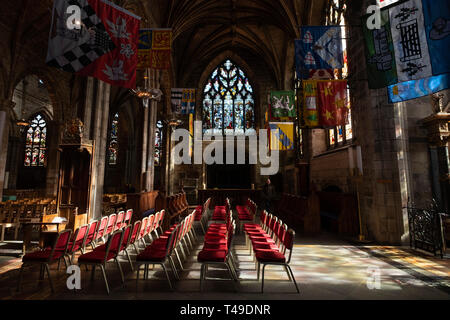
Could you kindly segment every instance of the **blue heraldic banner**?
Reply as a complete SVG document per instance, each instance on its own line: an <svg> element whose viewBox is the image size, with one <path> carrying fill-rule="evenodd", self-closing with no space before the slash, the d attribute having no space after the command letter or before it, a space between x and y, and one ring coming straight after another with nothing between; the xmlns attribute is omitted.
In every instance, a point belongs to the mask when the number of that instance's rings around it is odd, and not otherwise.
<svg viewBox="0 0 450 320"><path fill-rule="evenodd" d="M388 87L388 91L389 99L390 103L396 103L413 99L429 95L450 88L450 74L445 74L418 80L414 80L400 83Z"/></svg>
<svg viewBox="0 0 450 320"><path fill-rule="evenodd" d="M423 0L422 2L424 19L425 21L425 28L432 67L433 75L436 75L450 72L450 60L449 56L450 52L450 0Z"/></svg>
<svg viewBox="0 0 450 320"><path fill-rule="evenodd" d="M344 65L343 61L342 32L340 26L309 26L301 28L301 38L295 41L296 61L297 71L300 76L303 70L318 69L341 69Z"/></svg>

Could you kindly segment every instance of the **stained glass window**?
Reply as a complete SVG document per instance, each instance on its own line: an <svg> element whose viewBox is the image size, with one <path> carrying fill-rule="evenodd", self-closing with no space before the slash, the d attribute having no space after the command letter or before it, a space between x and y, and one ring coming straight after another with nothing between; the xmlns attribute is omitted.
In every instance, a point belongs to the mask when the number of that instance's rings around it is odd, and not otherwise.
<svg viewBox="0 0 450 320"><path fill-rule="evenodd" d="M116 113L113 118L111 124L110 138L109 147L109 157L108 161L109 165L117 165L118 155L118 135L119 117L119 113Z"/></svg>
<svg viewBox="0 0 450 320"><path fill-rule="evenodd" d="M344 79L348 77L347 39L348 35L347 29L345 27L345 18L344 16L347 9L346 1L342 0L331 0L326 19L326 25L342 25L342 45L344 52L344 68L335 71L335 79ZM330 130L327 133L329 147L331 148L351 142L353 138L351 110L350 101L349 103L348 124L344 127L340 126ZM347 91L348 97L350 97L350 90Z"/></svg>
<svg viewBox="0 0 450 320"><path fill-rule="evenodd" d="M205 135L223 135L227 134L240 135L251 135L256 134L255 127L255 102L253 94L253 88L245 72L230 60L227 60L214 70L205 86L203 94L203 130Z"/></svg>
<svg viewBox="0 0 450 320"><path fill-rule="evenodd" d="M155 166L160 166L161 164L162 157L163 137L163 125L162 121L158 121L156 126L155 143L155 154L154 156Z"/></svg>
<svg viewBox="0 0 450 320"><path fill-rule="evenodd" d="M24 166L29 167L41 167L45 166L46 152L46 148L47 126L46 122L44 118L41 114L37 114L32 120L27 132L26 136L25 157L24 162Z"/></svg>

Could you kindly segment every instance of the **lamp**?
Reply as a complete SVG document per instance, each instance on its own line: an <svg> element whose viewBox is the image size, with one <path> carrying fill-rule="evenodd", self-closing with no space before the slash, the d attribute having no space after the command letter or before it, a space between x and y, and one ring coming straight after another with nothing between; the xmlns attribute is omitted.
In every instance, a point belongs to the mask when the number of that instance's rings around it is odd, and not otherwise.
<svg viewBox="0 0 450 320"><path fill-rule="evenodd" d="M131 92L138 98L143 100L143 104L146 109L147 107L148 109L150 100L161 101L161 98L163 94L161 90L156 88L151 88L150 83L150 74L149 76L150 70L146 69L144 77L144 85L143 87L139 87L139 85L136 89L132 89Z"/></svg>

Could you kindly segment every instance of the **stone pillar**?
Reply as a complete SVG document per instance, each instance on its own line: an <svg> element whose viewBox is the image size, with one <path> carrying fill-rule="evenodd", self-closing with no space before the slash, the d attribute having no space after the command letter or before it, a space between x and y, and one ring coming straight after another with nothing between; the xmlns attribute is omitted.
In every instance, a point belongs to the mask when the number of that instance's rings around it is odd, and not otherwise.
<svg viewBox="0 0 450 320"><path fill-rule="evenodd" d="M59 169L60 163L60 152L58 151L60 142L60 137L61 127L59 123L53 121L49 123L48 130L51 134L49 137L49 142L47 150L47 162L46 185L46 197L56 197L58 192Z"/></svg>
<svg viewBox="0 0 450 320"><path fill-rule="evenodd" d="M146 191L154 191L154 176L155 170L154 163L155 143L154 145L157 120L158 101L152 100L149 105L149 110L146 110L147 122L146 129L144 126L144 133L147 128L147 142L143 149L147 151L146 153L145 164L146 171L144 177L145 177L144 184ZM151 78L150 85L153 88L160 89L159 72L155 70L151 70L150 77Z"/></svg>
<svg viewBox="0 0 450 320"><path fill-rule="evenodd" d="M83 123L83 137L86 139L91 139L91 133L92 113L92 109L94 101L94 78L90 77L89 76L87 80L86 95Z"/></svg>
<svg viewBox="0 0 450 320"><path fill-rule="evenodd" d="M143 115L143 127L142 136L143 134L142 143L142 151L141 172L141 191L145 191L147 186L146 184L147 162L148 140L148 136L149 112L149 108L144 108Z"/></svg>
<svg viewBox="0 0 450 320"><path fill-rule="evenodd" d="M104 184L107 138L109 119L110 89L110 85L99 80L95 106L95 111L93 133L94 152L93 153L93 166L91 176L91 195L89 213L89 217L93 219L100 219L102 215L103 189Z"/></svg>
<svg viewBox="0 0 450 320"><path fill-rule="evenodd" d="M0 201L3 196L3 190L8 186L4 186L5 178L5 173L7 157L10 125L10 113L13 108L15 103L9 100L0 100Z"/></svg>

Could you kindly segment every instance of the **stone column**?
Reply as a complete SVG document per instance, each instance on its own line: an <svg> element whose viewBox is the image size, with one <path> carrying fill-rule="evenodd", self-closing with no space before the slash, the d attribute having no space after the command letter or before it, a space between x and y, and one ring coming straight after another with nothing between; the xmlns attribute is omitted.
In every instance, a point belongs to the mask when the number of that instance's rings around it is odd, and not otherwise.
<svg viewBox="0 0 450 320"><path fill-rule="evenodd" d="M155 169L154 164L155 142L155 135L157 119L158 101L152 100L149 105L149 110L146 110L146 116L148 116L147 131L147 143L146 147L147 152L145 162L146 169L144 186L146 191L154 191L154 177ZM155 70L151 70L150 77L151 78L150 85L153 88L160 89L159 72Z"/></svg>
<svg viewBox="0 0 450 320"><path fill-rule="evenodd" d="M105 162L107 142L108 125L109 123L110 85L101 81L99 81L95 105L95 111L93 133L94 152L93 155L93 166L91 175L91 195L89 213L89 217L93 219L100 219L102 215L103 189L104 185L105 166Z"/></svg>
<svg viewBox="0 0 450 320"><path fill-rule="evenodd" d="M3 189L8 186L4 186L5 178L5 173L7 157L10 125L10 113L13 108L15 103L9 100L0 100L0 201L3 195Z"/></svg>
<svg viewBox="0 0 450 320"><path fill-rule="evenodd" d="M46 196L56 198L58 191L59 170L60 162L60 152L58 151L60 142L60 138L59 134L61 131L61 127L59 123L53 121L49 123L48 131L50 132L48 148L47 149L47 162L46 185Z"/></svg>
<svg viewBox="0 0 450 320"><path fill-rule="evenodd" d="M142 143L142 151L141 172L141 191L145 191L147 187L146 180L147 166L147 162L148 140L148 136L149 112L149 108L144 108L143 115L143 129L142 136L143 134Z"/></svg>

